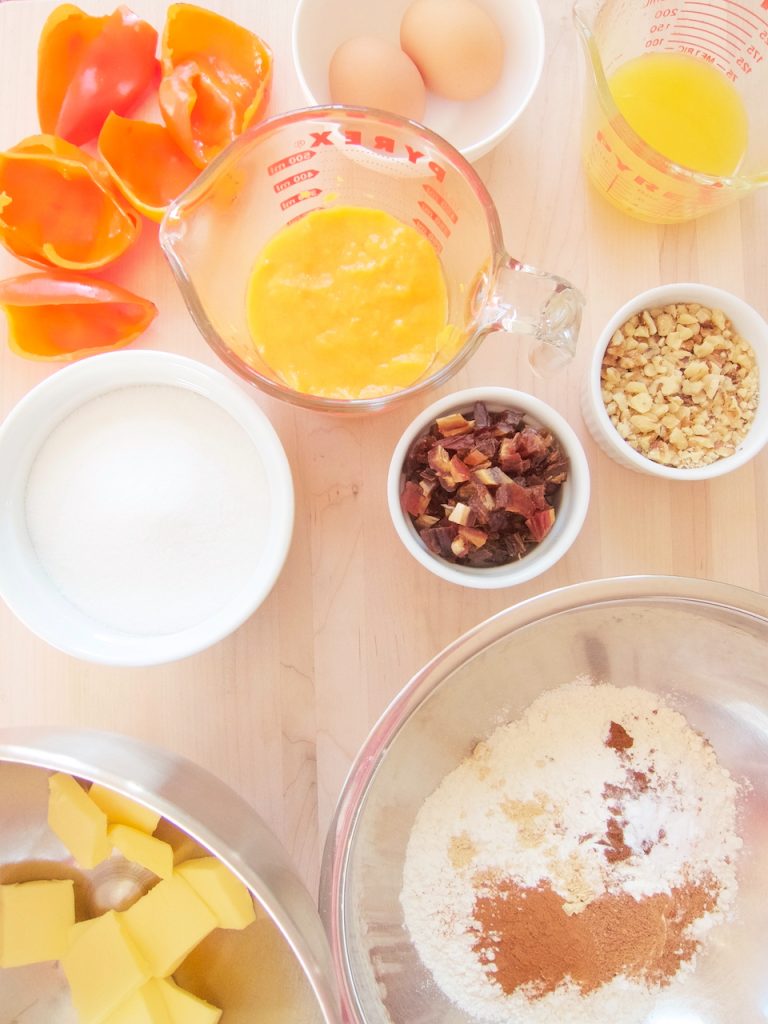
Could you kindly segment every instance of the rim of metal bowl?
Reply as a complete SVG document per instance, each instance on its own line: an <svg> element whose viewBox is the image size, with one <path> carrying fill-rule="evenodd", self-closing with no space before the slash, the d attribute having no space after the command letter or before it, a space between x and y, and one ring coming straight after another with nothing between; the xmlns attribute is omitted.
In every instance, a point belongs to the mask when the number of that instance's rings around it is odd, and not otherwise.
<svg viewBox="0 0 768 1024"><path fill-rule="evenodd" d="M365 1013L353 985L347 956L346 895L344 888L352 839L365 801L365 796L391 744L409 717L460 665L505 636L523 627L575 609L595 605L656 599L706 605L736 611L768 625L768 597L742 587L705 579L659 575L629 575L586 581L555 589L522 601L489 617L449 644L412 677L389 704L367 737L349 771L328 830L323 856L319 892L320 913L329 937L336 979L341 994L343 1017L352 1024L365 1024Z"/></svg>

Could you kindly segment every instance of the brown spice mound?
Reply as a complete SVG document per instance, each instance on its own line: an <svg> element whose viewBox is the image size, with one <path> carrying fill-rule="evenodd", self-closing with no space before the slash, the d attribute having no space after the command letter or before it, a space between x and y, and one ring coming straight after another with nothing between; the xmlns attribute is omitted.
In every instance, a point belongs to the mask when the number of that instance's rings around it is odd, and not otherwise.
<svg viewBox="0 0 768 1024"><path fill-rule="evenodd" d="M604 743L606 747L619 751L631 748L634 744L634 740L624 727L615 721L611 721L608 736Z"/></svg>
<svg viewBox="0 0 768 1024"><path fill-rule="evenodd" d="M490 893L476 896L474 907L476 941L473 946L482 963L488 966L488 975L508 996L523 986L529 998L541 998L569 980L586 995L620 975L648 983L665 985L696 952L697 942L685 933L692 923L715 907L719 886L713 877L637 900L625 893L603 895L593 900L579 914L567 914L563 899L545 881L535 888L525 888L508 879L497 883Z"/></svg>
<svg viewBox="0 0 768 1024"><path fill-rule="evenodd" d="M632 856L633 850L625 843L624 830L624 823L612 816L607 819L605 838L601 841L605 848L604 853L605 859L611 863L625 860Z"/></svg>

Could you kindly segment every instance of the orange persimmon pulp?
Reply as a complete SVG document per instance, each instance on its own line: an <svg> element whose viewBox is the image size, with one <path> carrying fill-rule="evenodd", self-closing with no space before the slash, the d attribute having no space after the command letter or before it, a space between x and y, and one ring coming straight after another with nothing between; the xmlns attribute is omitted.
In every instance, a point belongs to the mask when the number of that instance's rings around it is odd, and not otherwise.
<svg viewBox="0 0 768 1024"><path fill-rule="evenodd" d="M198 169L176 143L164 125L127 119L111 113L99 134L98 151L117 187L135 209L155 221L160 221L168 204L178 196L197 177Z"/></svg>
<svg viewBox="0 0 768 1024"><path fill-rule="evenodd" d="M16 257L34 265L76 270L97 269L116 259L132 244L138 235L140 220L113 188L108 174L101 164L78 147L51 135L29 137L0 155L0 240Z"/></svg>
<svg viewBox="0 0 768 1024"><path fill-rule="evenodd" d="M272 54L270 48L255 34L219 14L191 4L177 3L169 6L161 48L162 79L159 90L159 101L164 120L179 145L198 166L203 167L267 108L272 77Z"/></svg>
<svg viewBox="0 0 768 1024"><path fill-rule="evenodd" d="M25 357L42 360L70 361L89 355L122 347L128 344L146 329L158 312L153 303L115 284L78 274L51 271L47 273L34 273L0 281L0 305L6 312L9 328L9 345L14 352Z"/></svg>
<svg viewBox="0 0 768 1024"><path fill-rule="evenodd" d="M250 278L246 300L249 330L257 352L278 378L296 391L343 399L372 398L403 389L422 377L433 363L451 330L447 327L447 291L440 261L430 243L414 228L379 209L341 206L316 210L280 230L259 253Z"/></svg>
<svg viewBox="0 0 768 1024"><path fill-rule="evenodd" d="M79 145L95 138L110 112L125 114L138 102L156 78L158 64L155 54L158 36L156 30L124 6L119 6L108 16L90 16L71 4L65 4L53 10L43 27L38 48L38 112L42 129Z"/></svg>

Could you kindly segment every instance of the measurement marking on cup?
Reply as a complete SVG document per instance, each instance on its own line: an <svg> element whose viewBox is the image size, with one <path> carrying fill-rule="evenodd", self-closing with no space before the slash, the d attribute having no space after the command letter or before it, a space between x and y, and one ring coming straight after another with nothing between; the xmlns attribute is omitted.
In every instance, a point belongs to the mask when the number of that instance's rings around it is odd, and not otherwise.
<svg viewBox="0 0 768 1024"><path fill-rule="evenodd" d="M733 0L723 0L724 5L711 3L706 0L689 0L682 9L700 8L696 13L706 14L712 17L716 16L710 12L717 9L726 15L731 28L741 29L741 26L735 24L733 18L738 18L746 25L750 27L749 33L750 38L754 38L756 34L760 33L760 38L765 42L768 35L768 21L757 12ZM764 0L762 7L768 10L768 0Z"/></svg>
<svg viewBox="0 0 768 1024"><path fill-rule="evenodd" d="M715 3L710 0L686 0L681 9L683 12L689 9L702 8L701 13L707 13L713 11L718 11L724 13L730 19L734 17L739 18L745 21L753 28L755 27L754 23L748 15L753 16L751 9L744 7L733 0L725 0L721 3Z"/></svg>
<svg viewBox="0 0 768 1024"><path fill-rule="evenodd" d="M414 217L412 222L415 228L423 234L432 245L436 252L440 253L443 247L441 242L421 219Z"/></svg>
<svg viewBox="0 0 768 1024"><path fill-rule="evenodd" d="M670 32L670 39L676 41L680 47L690 47L682 52L694 53L714 63L720 60L725 60L729 63L735 57L737 53L723 49L725 53L721 52L711 40L708 38L688 32Z"/></svg>
<svg viewBox="0 0 768 1024"><path fill-rule="evenodd" d="M728 40L706 29L702 30L685 26L681 26L679 30L670 34L670 38L684 39L690 43L707 44L713 53L721 56L725 55L730 58L735 58L736 54L735 50L731 49L732 43Z"/></svg>
<svg viewBox="0 0 768 1024"><path fill-rule="evenodd" d="M316 168L311 168L298 173L288 178L275 183L273 188L276 193L281 192L294 185L317 176L319 172Z"/></svg>
<svg viewBox="0 0 768 1024"><path fill-rule="evenodd" d="M311 150L305 150L293 154L272 164L267 167L268 176L272 176L293 166L298 163L314 158L316 154Z"/></svg>
<svg viewBox="0 0 768 1024"><path fill-rule="evenodd" d="M691 25L695 27L699 26L703 26L708 33L722 40L730 45L737 44L741 45L745 40L734 33L716 26L720 32L724 32L730 38L720 35L716 32L711 31L711 23L718 19L711 16L707 18L702 17L700 18L684 17L681 15L678 20L678 24L687 26ZM738 25L739 30L744 33L749 39L749 33Z"/></svg>
<svg viewBox="0 0 768 1024"><path fill-rule="evenodd" d="M280 208L283 210L287 209L305 200L316 197L322 193L322 190L317 188L311 188L303 191L288 198L280 203Z"/></svg>
<svg viewBox="0 0 768 1024"><path fill-rule="evenodd" d="M419 208L433 221L438 228L446 237L450 237L451 231L439 215L423 200L419 200L418 203Z"/></svg>
<svg viewBox="0 0 768 1024"><path fill-rule="evenodd" d="M675 202L684 198L677 192L669 190L663 191L663 184L649 180L629 164L625 163L614 150L609 140L599 128L595 135L595 144L600 147L593 158L591 173L603 190L617 199L634 202L638 201L638 197L653 194L656 200L662 199L668 202ZM705 204L710 203L719 186L717 183L701 190L700 198ZM613 166L605 167L612 160ZM612 178L607 175L612 171L614 172Z"/></svg>
<svg viewBox="0 0 768 1024"><path fill-rule="evenodd" d="M688 11L698 14L709 19L727 24L730 28L743 33L747 38L751 37L757 26L748 18L736 11L723 7L719 7L706 3L698 3L693 0L682 9L681 18ZM746 23L748 28L736 23L733 18L737 18ZM725 17L712 13L713 10L722 11Z"/></svg>
<svg viewBox="0 0 768 1024"><path fill-rule="evenodd" d="M422 187L424 190L443 211L452 223L456 224L458 220L458 216L442 195L429 183L424 183Z"/></svg>
<svg viewBox="0 0 768 1024"><path fill-rule="evenodd" d="M737 0L723 0L730 8L737 8L754 17L757 17L760 22L764 24L763 20L750 8L741 3L738 3ZM762 7L766 8L766 3L762 3Z"/></svg>

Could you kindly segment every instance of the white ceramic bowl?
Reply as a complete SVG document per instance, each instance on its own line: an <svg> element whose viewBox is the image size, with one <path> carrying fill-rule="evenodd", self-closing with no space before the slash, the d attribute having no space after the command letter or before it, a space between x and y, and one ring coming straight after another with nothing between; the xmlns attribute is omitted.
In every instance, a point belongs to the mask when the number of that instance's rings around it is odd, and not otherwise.
<svg viewBox="0 0 768 1024"><path fill-rule="evenodd" d="M476 0L488 12L499 27L504 40L505 60L500 80L490 92L476 100L465 102L451 101L428 92L423 123L445 139L471 161L490 151L510 130L531 100L541 76L545 53L545 40L542 16L536 0ZM326 105L331 102L328 80L328 68L334 51L345 40L362 34L373 34L399 45L400 20L412 0L299 0L294 17L292 37L293 61L301 87L311 105Z"/></svg>
<svg viewBox="0 0 768 1024"><path fill-rule="evenodd" d="M577 435L561 415L541 400L518 390L498 387L479 387L452 393L441 398L424 410L406 429L395 447L390 464L387 483L388 506L396 532L414 558L435 575L449 582L476 589L499 589L526 582L551 568L569 549L581 530L589 506L590 483L588 463ZM436 418L455 412L471 411L476 401L484 401L491 412L509 409L522 413L526 422L534 426L547 428L559 442L569 461L568 477L562 485L557 503L555 524L543 541L517 561L498 566L478 568L452 563L432 553L421 539L408 514L402 510L400 498L403 484L403 464L413 442L430 428Z"/></svg>
<svg viewBox="0 0 768 1024"><path fill-rule="evenodd" d="M134 351L96 355L56 372L28 393L9 414L0 432L0 596L30 630L59 650L85 660L114 665L149 665L177 660L207 648L237 629L264 601L280 573L290 545L294 511L293 485L289 465L279 439L264 413L242 387L211 368L187 358L164 352ZM144 385L160 385L183 389L204 398L226 412L253 443L256 454L251 464L260 470L265 510L260 547L242 551L242 559L252 561L232 592L200 620L161 633L129 631L98 620L64 595L41 563L30 536L27 513L27 486L37 455L53 430L84 404L116 390ZM114 588L120 588L122 579L114 579ZM171 515L160 508L158 516Z"/></svg>
<svg viewBox="0 0 768 1024"><path fill-rule="evenodd" d="M758 312L737 296L718 288L698 283L674 283L647 290L626 302L611 318L601 332L595 346L581 393L582 414L588 428L603 451L618 463L630 469L661 478L686 482L712 479L737 469L758 454L768 440L768 403L765 398L764 387L768 377L768 324ZM707 465L693 468L678 468L659 464L639 452L623 439L613 425L602 398L601 387L601 371L603 356L614 332L635 314L643 310L684 302L696 302L708 308L721 309L740 335L751 344L757 360L760 383L760 394L754 419L748 433L733 455L721 458Z"/></svg>

